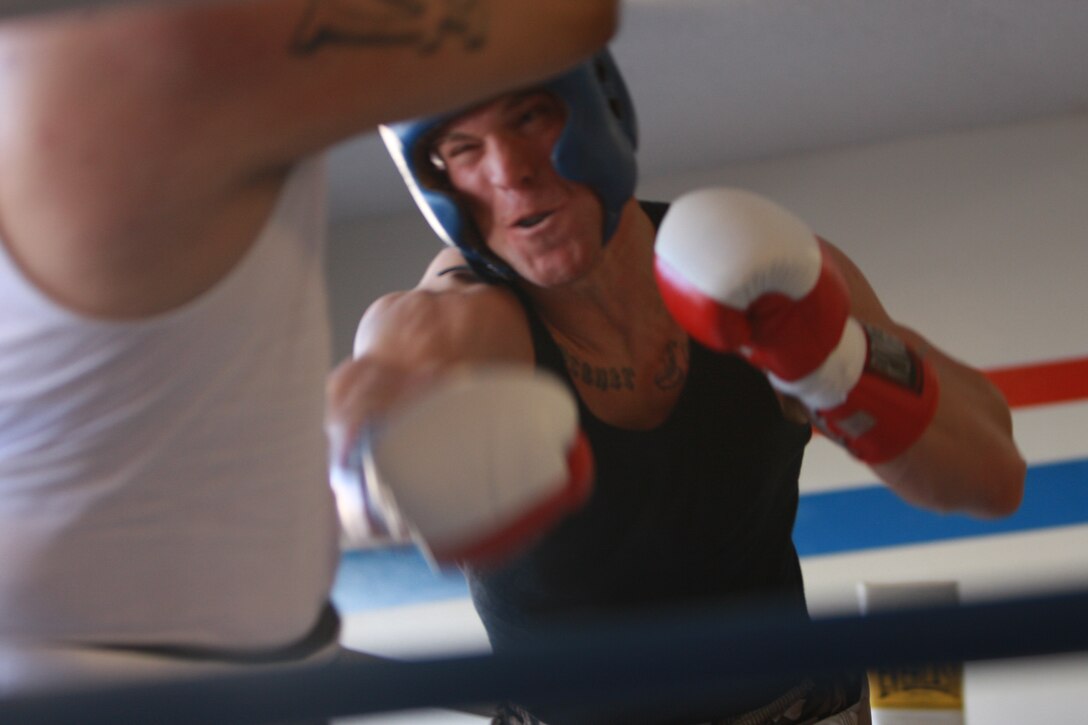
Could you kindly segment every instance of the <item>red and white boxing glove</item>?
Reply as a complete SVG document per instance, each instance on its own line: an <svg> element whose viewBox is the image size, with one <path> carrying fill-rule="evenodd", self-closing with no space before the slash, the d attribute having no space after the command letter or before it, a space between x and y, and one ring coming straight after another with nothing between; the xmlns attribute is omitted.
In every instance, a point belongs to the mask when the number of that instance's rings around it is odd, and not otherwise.
<svg viewBox="0 0 1088 725"><path fill-rule="evenodd" d="M593 459L587 440L579 427L577 403L568 388L554 376L522 367L504 366L453 372L429 390L396 409L396 413L366 431L358 444L359 456L354 465L362 468L361 509L371 531L384 529L399 539L408 533L433 565L464 564L483 566L496 563L527 546L588 498L593 480Z"/></svg>
<svg viewBox="0 0 1088 725"><path fill-rule="evenodd" d="M897 457L919 438L936 412L938 380L930 364L899 339L877 328L861 324L850 315L850 295L844 279L812 230L793 214L763 197L736 189L714 188L692 192L673 202L660 227L656 244L656 277L668 310L693 338L719 352L738 352L766 373L774 388L803 402L813 414L819 426L861 460L876 464Z"/></svg>

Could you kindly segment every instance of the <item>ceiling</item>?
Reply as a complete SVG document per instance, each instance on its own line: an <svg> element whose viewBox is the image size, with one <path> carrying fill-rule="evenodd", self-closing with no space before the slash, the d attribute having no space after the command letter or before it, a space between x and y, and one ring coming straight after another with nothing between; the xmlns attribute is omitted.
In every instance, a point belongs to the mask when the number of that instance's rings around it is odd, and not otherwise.
<svg viewBox="0 0 1088 725"><path fill-rule="evenodd" d="M647 177L779 155L1088 110L1088 0L625 0L620 30L612 46L639 110L641 174ZM377 136L370 134L337 146L332 159L332 206L335 221L400 212L412 204Z"/></svg>

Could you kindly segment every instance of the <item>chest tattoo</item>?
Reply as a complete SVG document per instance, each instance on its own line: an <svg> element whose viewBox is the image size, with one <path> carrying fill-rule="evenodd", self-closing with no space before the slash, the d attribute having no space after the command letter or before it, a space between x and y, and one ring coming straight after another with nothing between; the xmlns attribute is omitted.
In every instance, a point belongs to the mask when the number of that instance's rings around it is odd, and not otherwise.
<svg viewBox="0 0 1088 725"><path fill-rule="evenodd" d="M603 392L612 391L633 391L635 387L635 371L632 367L594 366L563 349L563 354L570 376L574 380L595 388Z"/></svg>
<svg viewBox="0 0 1088 725"><path fill-rule="evenodd" d="M686 350L678 343L674 341L667 344L662 370L654 378L655 385L662 390L670 390L682 385L686 377L687 367Z"/></svg>

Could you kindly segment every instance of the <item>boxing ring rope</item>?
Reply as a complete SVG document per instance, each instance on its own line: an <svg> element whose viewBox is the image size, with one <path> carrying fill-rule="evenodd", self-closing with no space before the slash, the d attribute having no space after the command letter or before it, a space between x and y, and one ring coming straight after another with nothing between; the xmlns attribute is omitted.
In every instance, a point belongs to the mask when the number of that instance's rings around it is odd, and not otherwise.
<svg viewBox="0 0 1088 725"><path fill-rule="evenodd" d="M163 725L190 723L254 724L370 714L400 710L460 706L505 700L560 706L660 706L672 702L726 707L762 678L797 675L839 668L901 667L928 663L997 660L1088 651L1088 589L948 607L932 607L796 622L771 616L743 617L712 612L641 619L557 630L538 646L514 653L469 655L405 661L345 662L320 667L251 671L211 677L114 685L94 690L71 689L0 698L0 722L29 725L70 721L89 725L150 720Z"/></svg>

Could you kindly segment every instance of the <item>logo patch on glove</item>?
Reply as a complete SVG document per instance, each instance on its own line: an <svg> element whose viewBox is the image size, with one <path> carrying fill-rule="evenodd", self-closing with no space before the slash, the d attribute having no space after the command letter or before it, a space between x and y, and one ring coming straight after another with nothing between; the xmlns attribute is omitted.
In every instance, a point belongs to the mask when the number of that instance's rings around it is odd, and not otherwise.
<svg viewBox="0 0 1088 725"><path fill-rule="evenodd" d="M867 339L869 344L866 365L866 372L872 373L889 382L914 393L920 395L923 387L923 368L917 355L900 339L874 326L864 325Z"/></svg>

